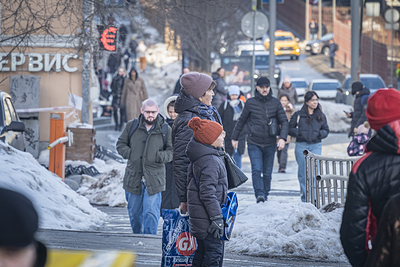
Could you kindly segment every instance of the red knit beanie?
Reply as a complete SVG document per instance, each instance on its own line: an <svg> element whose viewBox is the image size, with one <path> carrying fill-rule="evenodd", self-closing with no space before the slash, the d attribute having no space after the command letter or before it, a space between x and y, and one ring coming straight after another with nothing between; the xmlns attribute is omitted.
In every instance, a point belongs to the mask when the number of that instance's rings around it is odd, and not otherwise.
<svg viewBox="0 0 400 267"><path fill-rule="evenodd" d="M223 130L223 128L219 123L205 119L203 119L203 120L198 117L194 117L189 121L188 125L190 129L192 129L194 134L195 140L201 143L210 145L216 141L217 139L221 134Z"/></svg>
<svg viewBox="0 0 400 267"><path fill-rule="evenodd" d="M373 130L378 130L387 124L393 121L400 119L400 91L393 89L380 89L376 92L369 98L366 113L367 118L370 125Z"/></svg>

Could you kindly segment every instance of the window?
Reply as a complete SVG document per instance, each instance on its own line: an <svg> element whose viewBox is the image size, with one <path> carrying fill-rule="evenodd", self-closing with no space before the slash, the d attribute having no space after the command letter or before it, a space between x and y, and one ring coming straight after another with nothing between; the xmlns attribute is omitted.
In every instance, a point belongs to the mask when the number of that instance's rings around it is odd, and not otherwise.
<svg viewBox="0 0 400 267"><path fill-rule="evenodd" d="M285 36L276 36L276 41L293 41L293 37L289 35Z"/></svg>
<svg viewBox="0 0 400 267"><path fill-rule="evenodd" d="M340 84L333 82L329 83L314 83L312 86L312 90L337 90L338 87L340 87Z"/></svg>
<svg viewBox="0 0 400 267"><path fill-rule="evenodd" d="M304 81L293 81L292 83L293 87L298 88L304 88L308 87L307 83Z"/></svg>
<svg viewBox="0 0 400 267"><path fill-rule="evenodd" d="M269 65L269 57L268 55L258 56L256 54L255 59L255 65Z"/></svg>
<svg viewBox="0 0 400 267"><path fill-rule="evenodd" d="M13 106L10 98L5 98L4 105L5 113L6 123L7 127L13 121L18 121L18 118L16 114L15 110Z"/></svg>
<svg viewBox="0 0 400 267"><path fill-rule="evenodd" d="M370 77L366 78L361 78L360 80L363 85L369 89L373 89L373 90L377 89L384 88L386 87L382 81L377 77L376 78Z"/></svg>

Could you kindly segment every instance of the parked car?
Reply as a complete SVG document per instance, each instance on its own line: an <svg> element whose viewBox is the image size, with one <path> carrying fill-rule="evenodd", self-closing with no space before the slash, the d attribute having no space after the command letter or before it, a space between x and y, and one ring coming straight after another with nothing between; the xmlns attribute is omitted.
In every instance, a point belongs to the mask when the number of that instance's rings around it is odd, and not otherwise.
<svg viewBox="0 0 400 267"><path fill-rule="evenodd" d="M26 151L25 142L25 133L24 135L25 127L25 123L20 120L12 102L10 95L5 92L0 91L0 140L13 147L22 151Z"/></svg>
<svg viewBox="0 0 400 267"><path fill-rule="evenodd" d="M369 89L371 93L375 93L378 89L382 88L386 88L386 85L380 75L376 74L360 74L360 82ZM350 81L352 76L348 74L342 84L342 87L345 91L347 95L351 94L351 86Z"/></svg>
<svg viewBox="0 0 400 267"><path fill-rule="evenodd" d="M304 100L304 96L308 88L308 82L306 79L302 78L291 78L291 81L293 86L296 90L298 96L298 100L299 102L303 102Z"/></svg>
<svg viewBox="0 0 400 267"><path fill-rule="evenodd" d="M311 53L312 54L317 54L321 53L327 56L329 55L329 41L334 38L334 34L333 33L329 33L325 35L324 35L319 39L311 41L307 43L305 49L306 51Z"/></svg>
<svg viewBox="0 0 400 267"><path fill-rule="evenodd" d="M275 33L275 41L274 54L277 56L290 56L291 59L294 59L299 60L300 50L298 42L300 41L300 39L295 37L294 34L288 31L277 30ZM268 50L270 45L270 39L266 38L264 41L265 48Z"/></svg>
<svg viewBox="0 0 400 267"><path fill-rule="evenodd" d="M269 52L267 51L255 51L255 71L254 76L255 80L256 80L261 77L268 77L269 79ZM278 86L281 80L281 70L279 66L279 64L275 64L274 71L274 77L276 81L276 83ZM241 56L252 56L253 52L254 51L242 51Z"/></svg>
<svg viewBox="0 0 400 267"><path fill-rule="evenodd" d="M337 92L337 88L341 88L341 83L336 79L315 79L317 80L313 80L310 82L308 90L311 91L316 91L318 95L321 99L330 100L335 100Z"/></svg>

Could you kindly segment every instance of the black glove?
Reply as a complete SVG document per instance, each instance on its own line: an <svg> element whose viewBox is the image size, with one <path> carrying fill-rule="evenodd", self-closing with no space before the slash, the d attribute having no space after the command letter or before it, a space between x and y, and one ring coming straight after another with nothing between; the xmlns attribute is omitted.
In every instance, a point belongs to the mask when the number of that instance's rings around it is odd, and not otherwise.
<svg viewBox="0 0 400 267"><path fill-rule="evenodd" d="M224 224L223 217L222 215L218 215L210 218L211 222L211 223L208 229L208 233L213 234L214 236L214 238L221 238L219 237L223 236L224 230Z"/></svg>

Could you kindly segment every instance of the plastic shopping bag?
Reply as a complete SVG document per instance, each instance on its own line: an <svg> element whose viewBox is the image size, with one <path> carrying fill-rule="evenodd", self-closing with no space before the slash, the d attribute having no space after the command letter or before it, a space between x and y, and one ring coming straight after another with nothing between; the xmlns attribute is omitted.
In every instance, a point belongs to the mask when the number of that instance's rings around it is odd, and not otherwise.
<svg viewBox="0 0 400 267"><path fill-rule="evenodd" d="M237 196L235 192L229 192L227 195L227 199L225 204L221 205L221 208L223 217L225 224L224 233L222 237L219 239L225 240L229 240L232 232L236 216L236 214L238 206L238 201Z"/></svg>
<svg viewBox="0 0 400 267"><path fill-rule="evenodd" d="M189 217L188 213L182 216L180 209L175 209L171 210L167 209L162 209L162 215L164 222L163 226L162 249L162 267L183 266L192 266L193 257L196 250L197 246L196 238L190 234L190 228Z"/></svg>

